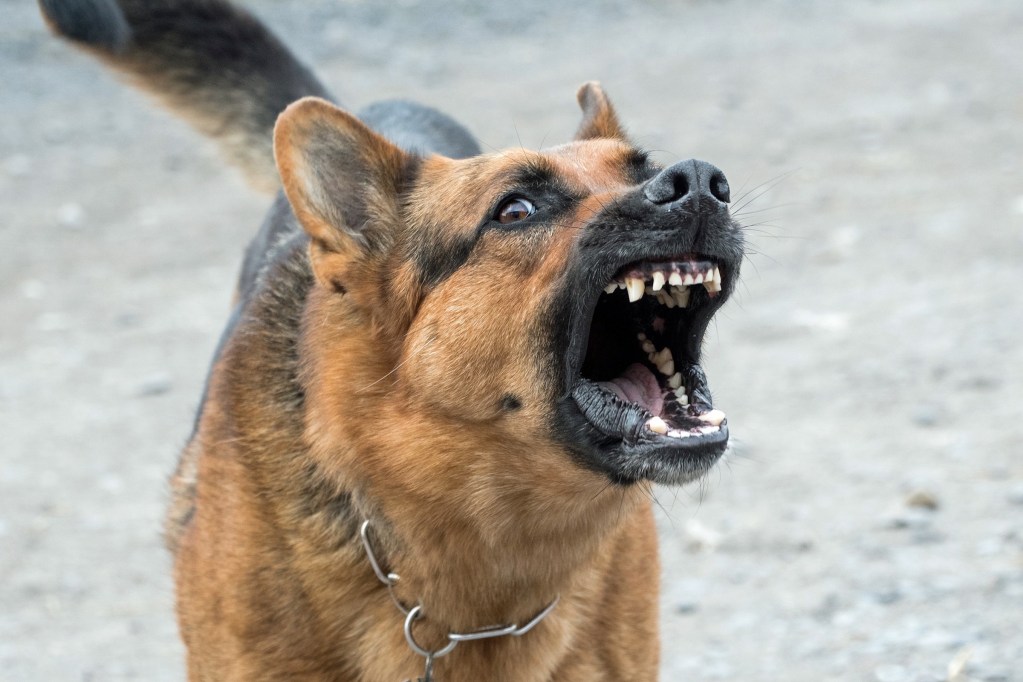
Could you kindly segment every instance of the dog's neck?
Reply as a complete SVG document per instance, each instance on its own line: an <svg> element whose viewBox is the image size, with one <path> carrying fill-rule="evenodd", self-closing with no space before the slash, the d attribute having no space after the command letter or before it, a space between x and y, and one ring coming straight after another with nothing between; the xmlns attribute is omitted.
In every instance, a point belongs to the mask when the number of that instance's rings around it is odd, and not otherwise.
<svg viewBox="0 0 1023 682"><path fill-rule="evenodd" d="M549 616L560 600L560 594L527 621L522 623L505 623L477 628L468 633L448 632L448 641L443 647L428 654L415 639L411 627L425 615L421 604L410 605L402 602L396 595L395 590L400 580L400 575L384 568L377 556L370 533L370 523L367 519L361 524L360 535L367 559L379 582L387 589L396 608L405 618L405 633L407 642L414 651L429 658L446 655L460 643L464 642L524 635Z"/></svg>
<svg viewBox="0 0 1023 682"><path fill-rule="evenodd" d="M639 489L609 488L587 510L552 527L525 515L507 528L498 541L487 537L483 529L468 523L428 524L432 515L416 509L395 509L398 518L379 514L370 517L375 556L383 573L393 572L402 576L392 588L394 596L407 606L420 605L436 631L467 632L494 625L527 622L557 597L589 589L584 583L596 564L608 560L600 548L605 540L644 498ZM371 570L369 558L364 556L365 580L379 584L380 599L387 599L386 590Z"/></svg>

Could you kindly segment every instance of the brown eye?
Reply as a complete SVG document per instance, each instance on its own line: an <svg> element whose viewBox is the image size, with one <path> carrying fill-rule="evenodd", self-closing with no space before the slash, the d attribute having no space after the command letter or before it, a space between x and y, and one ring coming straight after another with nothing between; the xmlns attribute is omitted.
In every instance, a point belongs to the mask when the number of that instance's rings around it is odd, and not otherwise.
<svg viewBox="0 0 1023 682"><path fill-rule="evenodd" d="M504 201L497 210L497 221L501 224L509 224L523 220L534 214L536 210L534 205L528 200L522 197L513 197Z"/></svg>

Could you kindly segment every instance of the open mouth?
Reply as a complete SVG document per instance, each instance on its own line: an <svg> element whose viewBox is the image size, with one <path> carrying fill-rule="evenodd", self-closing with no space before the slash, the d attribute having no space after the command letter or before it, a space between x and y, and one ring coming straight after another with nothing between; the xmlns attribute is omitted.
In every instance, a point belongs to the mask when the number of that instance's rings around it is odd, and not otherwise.
<svg viewBox="0 0 1023 682"><path fill-rule="evenodd" d="M644 478L677 485L702 475L725 450L729 436L725 414L714 407L705 375L698 362L706 326L722 301L728 273L716 258L699 254L682 254L670 259L633 262L618 270L595 304L579 378L571 394L586 420L611 442L616 441L625 450L614 468L626 479Z"/></svg>

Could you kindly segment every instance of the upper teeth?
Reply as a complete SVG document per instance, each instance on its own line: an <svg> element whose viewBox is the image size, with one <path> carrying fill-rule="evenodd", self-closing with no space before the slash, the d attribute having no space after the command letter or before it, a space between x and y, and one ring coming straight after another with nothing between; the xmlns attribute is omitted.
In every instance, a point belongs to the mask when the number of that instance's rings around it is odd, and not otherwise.
<svg viewBox="0 0 1023 682"><path fill-rule="evenodd" d="M629 277L631 278L626 278L625 282L630 302L634 302L643 297L645 290L645 281L642 279Z"/></svg>
<svg viewBox="0 0 1023 682"><path fill-rule="evenodd" d="M666 281L666 278L664 273L660 271L655 271L652 276L652 290L656 292L662 289Z"/></svg>
<svg viewBox="0 0 1023 682"><path fill-rule="evenodd" d="M603 290L610 295L617 289L626 289L630 302L638 301L645 295L652 296L663 305L671 308L688 306L690 295L689 286L702 285L712 297L722 290L722 277L718 266L707 264L703 271L681 273L675 265L667 265L665 270L654 269L647 280L646 276L627 276L609 283ZM650 286L646 286L649 280Z"/></svg>

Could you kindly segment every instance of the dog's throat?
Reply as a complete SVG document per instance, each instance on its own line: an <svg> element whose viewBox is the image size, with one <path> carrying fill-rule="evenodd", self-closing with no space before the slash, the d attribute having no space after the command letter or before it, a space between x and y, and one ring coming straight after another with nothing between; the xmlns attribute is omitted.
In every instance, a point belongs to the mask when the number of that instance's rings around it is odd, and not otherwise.
<svg viewBox="0 0 1023 682"><path fill-rule="evenodd" d="M434 661L453 651L460 643L511 636L520 638L544 620L556 607L560 599L558 595L523 625L513 624L487 626L464 633L448 631L445 643L438 648L431 650L423 647L415 638L412 625L425 617L422 605L418 603L410 608L395 595L394 587L400 580L400 574L386 570L378 559L370 538L370 523L367 519L360 527L360 538L366 552L368 560L377 578L387 589L390 597L397 608L404 616L404 633L407 644L414 652L425 659L425 676L419 680L431 680Z"/></svg>

